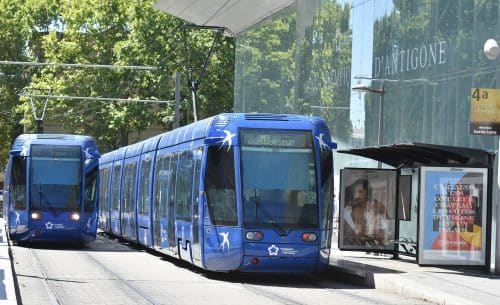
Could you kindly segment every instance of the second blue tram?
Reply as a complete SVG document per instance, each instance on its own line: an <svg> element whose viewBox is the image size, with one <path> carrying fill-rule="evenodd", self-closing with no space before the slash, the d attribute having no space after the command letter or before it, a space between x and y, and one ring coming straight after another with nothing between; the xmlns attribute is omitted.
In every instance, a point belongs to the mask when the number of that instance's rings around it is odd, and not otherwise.
<svg viewBox="0 0 500 305"><path fill-rule="evenodd" d="M4 214L7 218L9 237L16 241L58 241L78 243L90 242L96 239L97 221L98 195L99 153L95 142L91 137L76 135L46 134L24 134L17 137L11 149L5 177Z"/></svg>
<svg viewBox="0 0 500 305"><path fill-rule="evenodd" d="M266 114L221 114L105 154L100 159L101 182L100 199L100 227L106 231L189 262L201 268L214 271L269 272L310 272L321 271L327 266L330 252L333 204L333 166L332 149L337 146L330 139L330 134L324 120L318 117Z"/></svg>

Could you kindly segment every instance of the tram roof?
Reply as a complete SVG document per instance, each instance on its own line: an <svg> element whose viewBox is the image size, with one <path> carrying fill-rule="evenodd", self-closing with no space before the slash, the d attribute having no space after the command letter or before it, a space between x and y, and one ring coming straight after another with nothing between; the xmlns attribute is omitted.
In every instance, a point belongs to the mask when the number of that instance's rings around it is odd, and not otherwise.
<svg viewBox="0 0 500 305"><path fill-rule="evenodd" d="M129 158L137 156L141 154L143 146L144 146L144 141L143 141L127 146L127 149L125 153L125 158Z"/></svg>
<svg viewBox="0 0 500 305"><path fill-rule="evenodd" d="M142 148L142 153L144 153L156 150L158 146L158 144L162 136L162 134L160 134L148 139L144 140L144 144Z"/></svg>
<svg viewBox="0 0 500 305"><path fill-rule="evenodd" d="M264 129L278 127L289 129L306 130L312 128L316 128L318 132L326 135L330 134L327 126L324 120L318 117L289 114L243 113L222 113L164 133L138 143L123 147L112 152L104 154L101 159L101 163L111 162L114 160L119 160L139 155L143 153L187 142L205 139L205 143L211 144L224 142L229 132L233 145L237 145L237 138L233 139L234 135L239 127L248 128L260 128ZM332 148L336 148L336 143L331 142L329 136L320 140ZM230 124L237 121L236 125ZM288 123L294 122L293 126Z"/></svg>
<svg viewBox="0 0 500 305"><path fill-rule="evenodd" d="M208 26L223 27L228 30L225 34L231 36L236 36L255 27L262 22L271 18L285 9L295 4L296 0L261 0L257 1L253 0L188 0L184 1L172 0L158 0L155 8L185 20L199 26Z"/></svg>
<svg viewBox="0 0 500 305"><path fill-rule="evenodd" d="M95 141L92 137L84 135L60 134L22 134L17 137L12 146L10 154L13 155L29 156L30 145L34 144L61 145L75 145L80 146L85 153L87 158L99 158L100 155Z"/></svg>

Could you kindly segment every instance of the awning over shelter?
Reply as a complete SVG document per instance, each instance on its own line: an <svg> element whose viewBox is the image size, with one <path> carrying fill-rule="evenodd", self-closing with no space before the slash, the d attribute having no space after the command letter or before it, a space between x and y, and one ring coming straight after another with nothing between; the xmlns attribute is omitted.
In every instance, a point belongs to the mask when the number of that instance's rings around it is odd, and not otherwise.
<svg viewBox="0 0 500 305"><path fill-rule="evenodd" d="M196 25L224 27L230 31L225 34L235 36L243 32L278 13L291 5L295 4L295 0L186 0L182 1L176 0L159 0L156 5L157 8L165 12L190 22Z"/></svg>
<svg viewBox="0 0 500 305"><path fill-rule="evenodd" d="M372 147L343 150L339 150L336 152L357 155L379 161L395 167L411 167L435 165L460 166L484 166L491 167L493 163L495 154L489 151L471 148L419 143L413 143L409 144L397 144L378 147Z"/></svg>

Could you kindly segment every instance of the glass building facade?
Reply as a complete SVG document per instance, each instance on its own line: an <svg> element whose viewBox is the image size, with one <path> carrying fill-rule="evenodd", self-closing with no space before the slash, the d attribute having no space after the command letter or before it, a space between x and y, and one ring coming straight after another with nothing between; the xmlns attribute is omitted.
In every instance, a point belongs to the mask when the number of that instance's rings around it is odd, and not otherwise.
<svg viewBox="0 0 500 305"><path fill-rule="evenodd" d="M484 42L489 38L500 39L499 0L417 0L413 1L393 0L297 0L296 5L256 28L241 35L236 39L235 111L309 114L318 115L326 119L335 139L342 148L378 145L378 121L381 113L384 123L382 144L418 142L489 149L494 149L496 137L470 134L470 118L471 88L500 88L500 60L488 60L483 53ZM380 94L375 92L356 92L352 88L360 83L376 90L384 89L384 106L382 115L379 108Z"/></svg>
<svg viewBox="0 0 500 305"><path fill-rule="evenodd" d="M326 120L340 149L415 142L496 150L498 146L498 136L476 135L470 133L470 120L472 88L500 88L500 59L490 60L484 55L483 46L488 39L500 40L500 2L495 0L297 0L295 5L236 38L235 97L235 112L250 112L292 113L321 116ZM375 167L376 163L343 154L335 154L336 179L340 167ZM412 223L401 223L401 236L407 235L416 239L416 210L417 193L412 191ZM358 92L352 88L364 84L373 92ZM418 179L413 179L413 190L417 189ZM383 129L379 131L379 118L383 119ZM379 108L383 93L383 111Z"/></svg>

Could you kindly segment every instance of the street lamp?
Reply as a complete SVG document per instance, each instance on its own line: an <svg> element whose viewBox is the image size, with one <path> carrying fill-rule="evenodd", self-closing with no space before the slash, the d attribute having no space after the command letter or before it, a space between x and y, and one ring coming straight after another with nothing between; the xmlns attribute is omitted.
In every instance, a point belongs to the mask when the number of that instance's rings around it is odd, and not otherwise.
<svg viewBox="0 0 500 305"><path fill-rule="evenodd" d="M494 39L488 39L485 43L483 49L485 56L490 60L495 60L499 54L500 52L500 48L497 41Z"/></svg>
<svg viewBox="0 0 500 305"><path fill-rule="evenodd" d="M379 104L378 127L378 135L377 146L379 147L382 145L383 141L383 136L384 130L383 126L384 100L384 96L385 92L384 87L384 83L382 82L380 89L373 89L365 85L361 84L356 85L352 87L352 90L360 92L367 92L376 93L380 94ZM378 164L378 168L381 168L382 166L381 162L379 160Z"/></svg>

